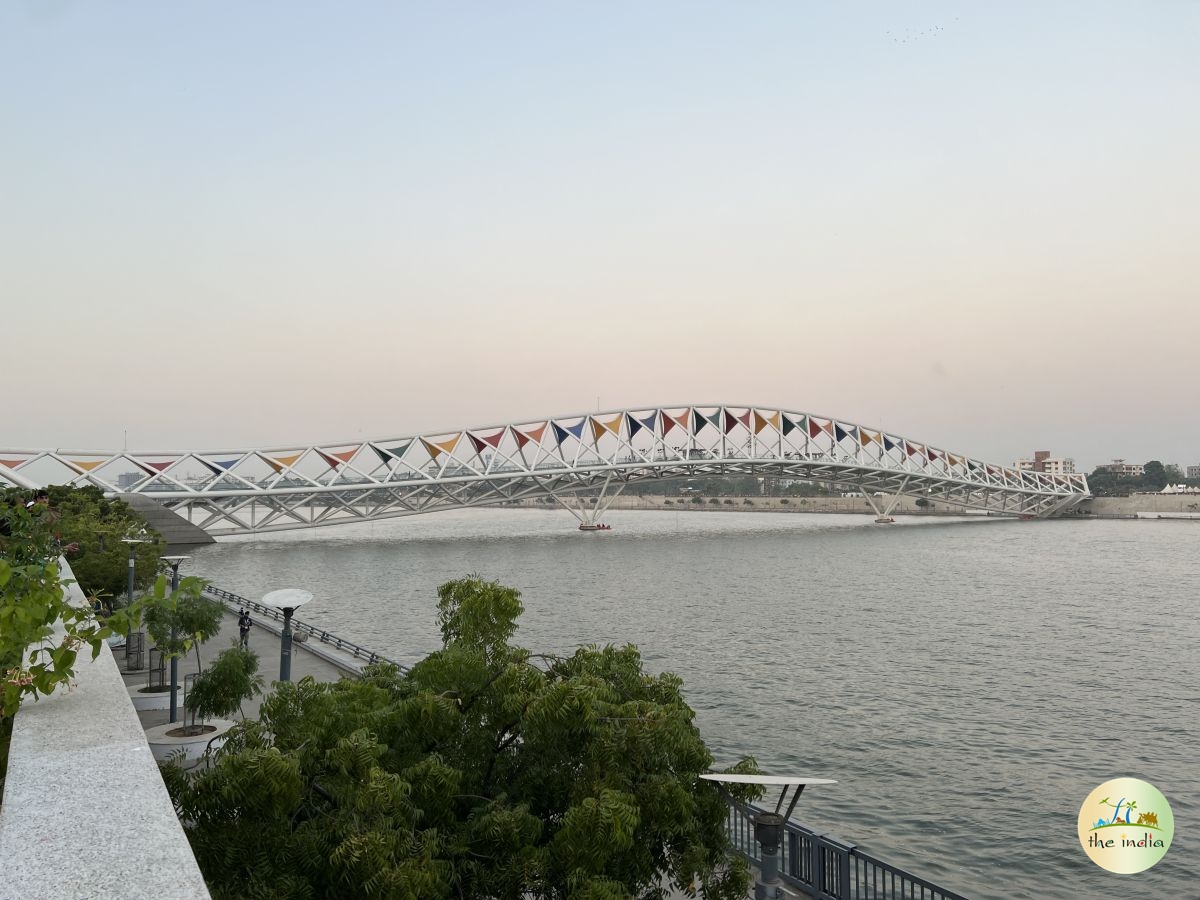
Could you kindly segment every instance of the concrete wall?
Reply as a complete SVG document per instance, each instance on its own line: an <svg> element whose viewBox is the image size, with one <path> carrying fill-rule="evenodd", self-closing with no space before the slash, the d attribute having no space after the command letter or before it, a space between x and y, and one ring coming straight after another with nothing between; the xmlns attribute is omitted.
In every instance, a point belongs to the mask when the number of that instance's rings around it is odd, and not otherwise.
<svg viewBox="0 0 1200 900"><path fill-rule="evenodd" d="M1138 512L1200 513L1200 494L1177 494L1173 495L1153 494L1136 494L1129 497L1110 497L1096 498L1081 504L1080 511L1099 516L1136 516Z"/></svg>
<svg viewBox="0 0 1200 900"><path fill-rule="evenodd" d="M0 810L0 900L57 900L61 898L154 898L158 900L195 900L210 897L110 650L106 646L94 662L83 652L77 665L77 683L71 691L63 688L37 702L26 700L14 719L4 800ZM79 602L86 602L76 587Z"/></svg>

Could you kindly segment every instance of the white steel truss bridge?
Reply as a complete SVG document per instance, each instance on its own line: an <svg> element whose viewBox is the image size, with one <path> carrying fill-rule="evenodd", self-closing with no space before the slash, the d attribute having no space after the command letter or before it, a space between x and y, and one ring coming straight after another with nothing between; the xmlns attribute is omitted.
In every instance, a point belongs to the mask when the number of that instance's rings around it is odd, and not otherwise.
<svg viewBox="0 0 1200 900"><path fill-rule="evenodd" d="M620 409L379 440L231 450L154 452L46 450L0 450L0 485L92 484L107 492L142 495L170 509L213 536L316 527L504 503L527 498L552 498L591 526L626 485L673 477L748 476L811 480L861 491L880 516L887 517L900 496L924 498L1004 515L1045 518L1069 509L1090 496L1084 474L1049 474L990 463L898 435L833 418L775 408L718 404Z"/></svg>

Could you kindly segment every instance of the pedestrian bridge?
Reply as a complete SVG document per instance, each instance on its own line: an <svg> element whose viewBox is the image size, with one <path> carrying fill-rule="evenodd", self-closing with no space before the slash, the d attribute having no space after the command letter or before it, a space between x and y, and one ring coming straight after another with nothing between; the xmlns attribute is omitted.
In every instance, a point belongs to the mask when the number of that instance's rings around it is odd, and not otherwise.
<svg viewBox="0 0 1200 900"><path fill-rule="evenodd" d="M770 407L711 405L610 410L385 439L251 449L162 451L0 450L0 483L34 488L48 484L92 484L108 492L138 495L156 501L214 536L316 527L504 503L525 498L549 498L562 504L586 524L593 524L626 485L676 477L749 476L808 480L863 492L880 517L889 514L899 496L924 498L1004 515L1045 517L1066 511L1090 496L1084 474L1059 475L1016 469L836 418Z"/></svg>

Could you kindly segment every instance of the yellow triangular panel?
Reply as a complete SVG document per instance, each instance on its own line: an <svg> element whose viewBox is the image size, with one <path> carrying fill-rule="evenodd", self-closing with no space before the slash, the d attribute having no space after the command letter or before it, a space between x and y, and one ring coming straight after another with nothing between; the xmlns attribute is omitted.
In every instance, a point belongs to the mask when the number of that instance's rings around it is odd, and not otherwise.
<svg viewBox="0 0 1200 900"><path fill-rule="evenodd" d="M104 464L104 460L94 461L87 461L69 460L72 465L89 472Z"/></svg>
<svg viewBox="0 0 1200 900"><path fill-rule="evenodd" d="M281 472L284 467L289 467L299 459L303 455L301 452L287 456L268 458L268 462L276 472Z"/></svg>
<svg viewBox="0 0 1200 900"><path fill-rule="evenodd" d="M421 438L421 442L429 453L431 457L435 459L443 453L451 453L457 444L462 434L460 433L447 440L435 442Z"/></svg>

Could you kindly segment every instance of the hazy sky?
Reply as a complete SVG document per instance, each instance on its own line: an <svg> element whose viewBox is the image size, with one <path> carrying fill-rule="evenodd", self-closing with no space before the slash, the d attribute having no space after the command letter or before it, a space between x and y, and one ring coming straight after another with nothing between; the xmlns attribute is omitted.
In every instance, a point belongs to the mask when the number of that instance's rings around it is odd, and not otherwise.
<svg viewBox="0 0 1200 900"><path fill-rule="evenodd" d="M1115 456L1200 464L1200 2L987 3L621 2L563 3L64 2L9 0L0 5L0 322L4 411L0 447L120 447L127 428L130 448L223 447L383 436L607 407L697 401L757 403L840 416L1004 463L1042 447L1091 465Z"/></svg>

